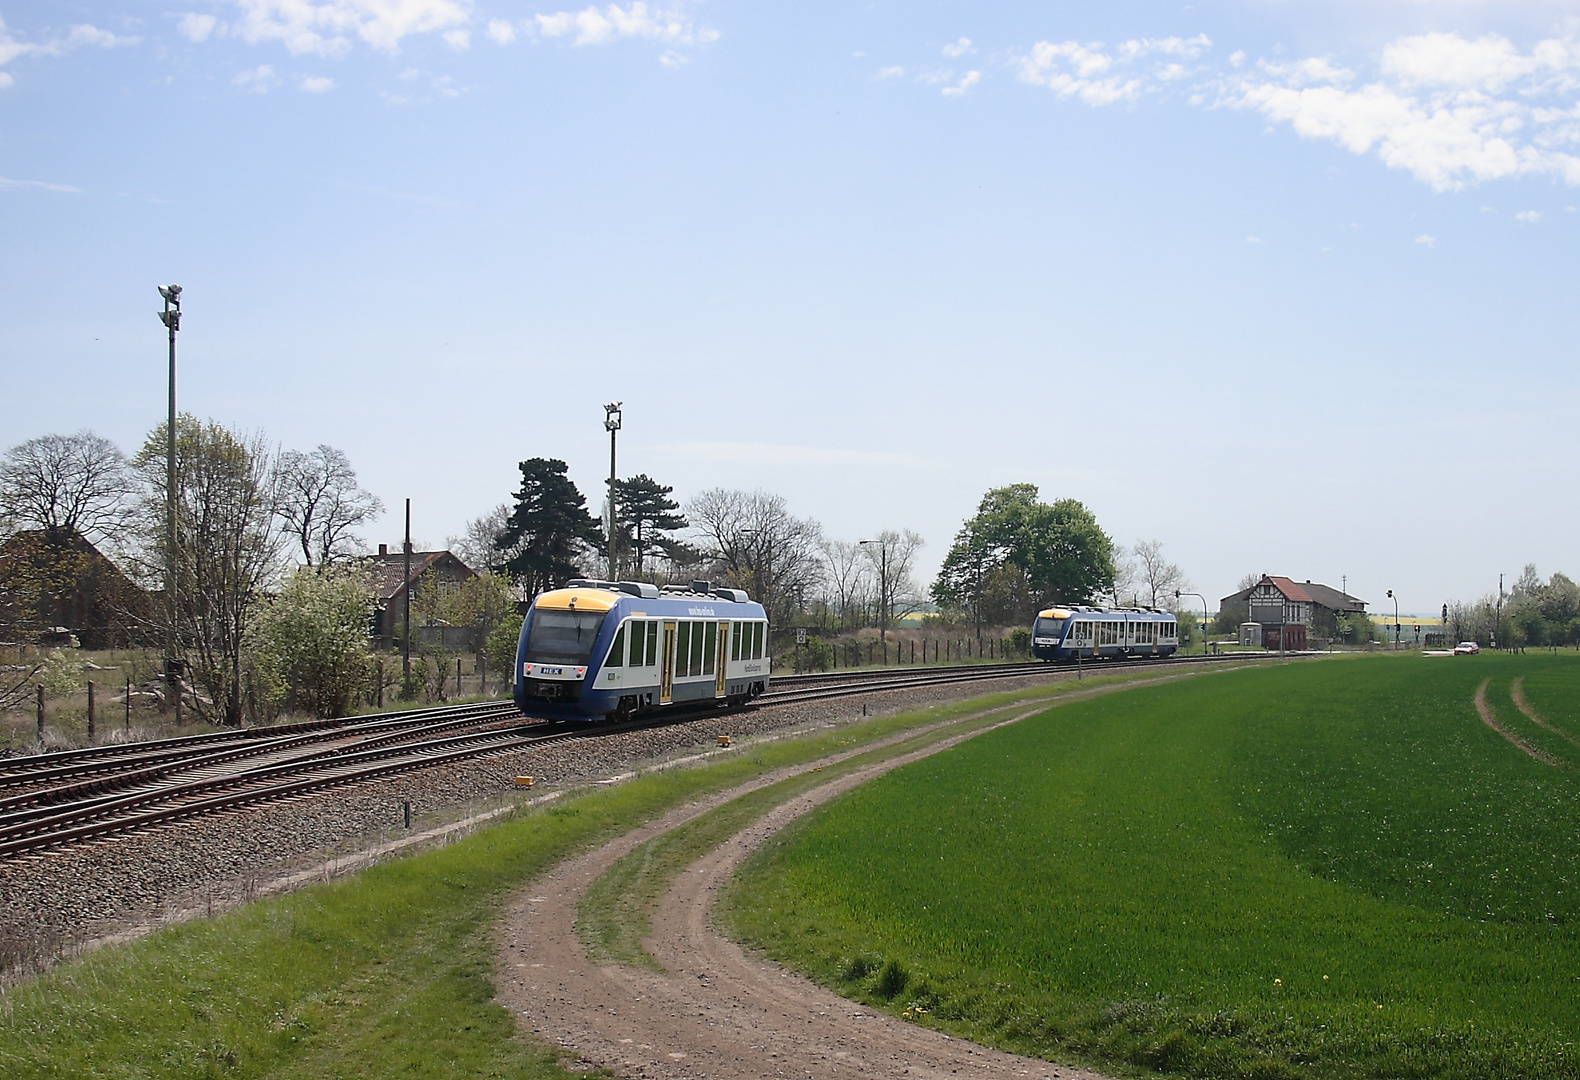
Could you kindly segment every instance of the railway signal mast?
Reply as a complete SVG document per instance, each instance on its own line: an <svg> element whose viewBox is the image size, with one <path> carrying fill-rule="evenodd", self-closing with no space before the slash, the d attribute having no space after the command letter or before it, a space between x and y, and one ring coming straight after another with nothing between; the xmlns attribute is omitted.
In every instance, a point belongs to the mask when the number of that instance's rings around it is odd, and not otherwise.
<svg viewBox="0 0 1580 1080"><path fill-rule="evenodd" d="M168 332L167 502L166 511L166 599L169 617L166 666L166 682L173 698L177 726L181 725L181 665L179 647L179 610L177 598L176 459L176 338L180 327L182 286L175 284L157 287L164 302L164 309L158 313Z"/></svg>
<svg viewBox="0 0 1580 1080"><path fill-rule="evenodd" d="M617 475L616 470L616 435L622 424L621 402L605 404L606 417L604 425L610 436L610 468L607 507L608 522L607 531L608 557L608 579L612 581L616 580L615 528L616 524L615 499Z"/></svg>

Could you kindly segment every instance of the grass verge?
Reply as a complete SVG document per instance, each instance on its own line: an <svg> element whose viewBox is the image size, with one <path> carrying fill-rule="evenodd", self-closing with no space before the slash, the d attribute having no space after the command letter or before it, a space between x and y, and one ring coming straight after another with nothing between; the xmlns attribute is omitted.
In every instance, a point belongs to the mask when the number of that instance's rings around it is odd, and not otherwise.
<svg viewBox="0 0 1580 1080"><path fill-rule="evenodd" d="M1247 671L1232 680L1192 680L1079 703L990 734L872 781L801 821L747 862L721 901L720 918L742 939L847 995L982 1042L1120 1073L1260 1078L1332 1077L1571 1078L1580 1075L1580 838L1572 827L1580 800L1580 773L1531 760L1480 721L1471 700L1482 678L1502 687L1499 716L1519 720L1507 693L1516 674L1559 722L1558 699L1580 697L1580 665L1571 658L1357 659Z"/></svg>
<svg viewBox="0 0 1580 1080"><path fill-rule="evenodd" d="M1055 688L1039 688L855 724L810 737L765 743L697 767L652 773L620 786L588 792L506 820L447 847L374 867L345 879L247 905L212 920L172 926L129 945L99 950L0 994L0 1075L10 1080L49 1077L161 1078L170 1077L561 1077L556 1053L517 1036L511 1015L493 1001L490 926L510 893L569 855L616 836L693 798L722 791L770 772L946 718L1014 702Z"/></svg>

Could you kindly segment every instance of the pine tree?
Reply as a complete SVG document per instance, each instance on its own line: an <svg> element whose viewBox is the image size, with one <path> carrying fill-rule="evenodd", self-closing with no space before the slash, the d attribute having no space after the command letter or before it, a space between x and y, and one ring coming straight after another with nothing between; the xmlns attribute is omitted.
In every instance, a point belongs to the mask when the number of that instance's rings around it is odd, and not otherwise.
<svg viewBox="0 0 1580 1080"><path fill-rule="evenodd" d="M532 595L557 586L582 573L577 563L584 544L597 548L603 543L598 520L588 513L584 496L566 475L567 463L556 459L533 458L519 463L523 485L516 495L516 505L495 545L500 551L516 551L504 566L513 577L524 582Z"/></svg>
<svg viewBox="0 0 1580 1080"><path fill-rule="evenodd" d="M624 532L635 553L635 572L639 577L644 569L645 554L655 545L662 546L665 538L655 536L654 532L665 533L685 528L688 524L685 517L676 513L680 508L678 503L669 498L674 488L661 485L644 473L631 478L615 482L616 508Z"/></svg>

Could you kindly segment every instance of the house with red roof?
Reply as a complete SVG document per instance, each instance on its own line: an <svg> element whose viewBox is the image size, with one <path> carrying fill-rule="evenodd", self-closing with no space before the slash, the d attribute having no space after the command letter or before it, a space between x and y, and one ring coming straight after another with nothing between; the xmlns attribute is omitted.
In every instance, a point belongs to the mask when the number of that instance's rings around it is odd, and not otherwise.
<svg viewBox="0 0 1580 1080"><path fill-rule="evenodd" d="M387 645L401 634L406 596L417 589L426 574L432 573L441 593L458 588L465 581L478 575L449 550L411 552L409 576L406 571L405 555L399 551L391 552L387 544L379 544L378 554L367 558L370 581L376 600L374 636ZM419 621L414 613L414 629Z"/></svg>
<svg viewBox="0 0 1580 1080"><path fill-rule="evenodd" d="M1241 611L1246 622L1261 626L1262 644L1268 648L1301 649L1306 648L1308 631L1321 636L1331 636L1336 630L1336 618L1346 614L1365 614L1366 602L1330 587L1307 580L1302 583L1287 577L1264 575L1254 586L1221 599L1221 609Z"/></svg>

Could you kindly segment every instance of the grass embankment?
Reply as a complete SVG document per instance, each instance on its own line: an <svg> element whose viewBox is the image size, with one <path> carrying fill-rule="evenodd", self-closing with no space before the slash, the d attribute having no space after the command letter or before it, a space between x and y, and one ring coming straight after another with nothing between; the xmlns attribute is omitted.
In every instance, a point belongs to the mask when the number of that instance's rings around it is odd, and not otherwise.
<svg viewBox="0 0 1580 1080"><path fill-rule="evenodd" d="M741 936L845 994L1005 1048L1127 1072L1155 1070L1215 1077L1572 1077L1580 1074L1580 834L1580 747L1522 716L1509 697L1520 674L1527 703L1549 726L1580 736L1580 663L1561 657L1365 658L1246 671L1080 702L990 734L871 782L798 824L747 864L725 898L723 913ZM1482 722L1471 701L1486 678L1498 722L1560 763L1534 761Z"/></svg>
<svg viewBox="0 0 1580 1080"><path fill-rule="evenodd" d="M509 893L569 854L616 836L688 800L728 788L787 765L805 762L921 725L1054 690L1045 688L856 724L813 737L769 743L692 768L661 772L526 813L446 847L372 868L353 877L248 905L214 919L169 927L133 944L100 950L0 994L0 1075L12 1080L34 1077L529 1077L564 1077L552 1052L516 1036L511 1015L493 1002L490 927Z"/></svg>

